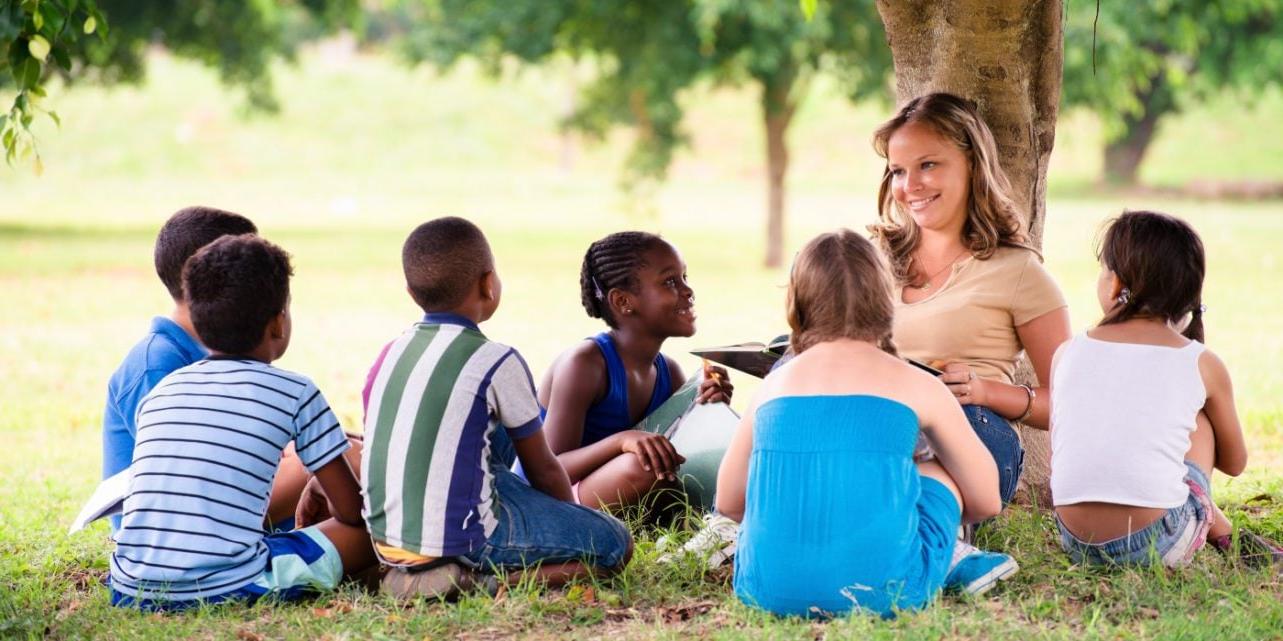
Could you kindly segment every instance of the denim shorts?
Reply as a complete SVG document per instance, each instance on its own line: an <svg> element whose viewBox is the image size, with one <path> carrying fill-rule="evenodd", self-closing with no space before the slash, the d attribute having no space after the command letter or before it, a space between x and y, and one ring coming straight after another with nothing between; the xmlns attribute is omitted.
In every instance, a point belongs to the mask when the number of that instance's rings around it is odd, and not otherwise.
<svg viewBox="0 0 1283 641"><path fill-rule="evenodd" d="M1023 469L1024 452L1018 435L1013 425L1005 418L986 406L974 405L964 405L962 409L976 434L994 458L999 474L999 488L1001 501L1004 508L1014 497Z"/></svg>
<svg viewBox="0 0 1283 641"><path fill-rule="evenodd" d="M1085 542L1073 535L1057 517L1061 546L1075 563L1086 564L1150 565L1155 558L1168 567L1179 567L1189 563L1197 550L1204 545L1214 512L1207 475L1196 465L1186 460L1187 473L1184 479L1189 488L1189 495L1184 504L1167 510L1166 514L1141 530L1126 536L1096 544Z"/></svg>
<svg viewBox="0 0 1283 641"><path fill-rule="evenodd" d="M189 600L139 599L112 588L110 596L111 604L118 607L135 608L150 612L163 611L182 611L202 604L207 605L230 601L253 603L264 597L280 601L292 601L311 596L318 592L333 590L338 585L343 573L342 560L336 547L315 525L299 530L269 534L263 538L268 550L267 564L262 573L249 584L234 590L202 599Z"/></svg>
<svg viewBox="0 0 1283 641"><path fill-rule="evenodd" d="M580 561L592 567L605 569L620 567L626 559L631 543L631 536L623 523L608 514L556 499L530 486L514 473L498 465L492 465L496 490L498 526L482 546L464 557L486 570L513 570L545 563Z"/></svg>

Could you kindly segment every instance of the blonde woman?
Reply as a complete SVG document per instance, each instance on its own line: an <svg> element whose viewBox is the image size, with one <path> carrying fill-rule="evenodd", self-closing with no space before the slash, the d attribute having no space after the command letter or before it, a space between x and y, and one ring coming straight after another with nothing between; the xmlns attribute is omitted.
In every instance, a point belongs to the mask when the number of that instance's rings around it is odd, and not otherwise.
<svg viewBox="0 0 1283 641"><path fill-rule="evenodd" d="M1023 467L1023 451L1013 422L1047 430L1050 404L1046 386L1055 349L1071 336L1065 298L1029 243L1021 218L1010 196L1011 184L999 164L993 135L971 102L950 94L934 93L910 101L874 133L874 148L887 160L878 200L880 222L869 229L888 259L894 278L895 317L893 335L901 355L932 364L945 371L942 377L998 466L1000 492L1004 505L1012 499ZM1016 361L1022 351L1028 356L1040 385L1019 385L1014 380Z"/></svg>

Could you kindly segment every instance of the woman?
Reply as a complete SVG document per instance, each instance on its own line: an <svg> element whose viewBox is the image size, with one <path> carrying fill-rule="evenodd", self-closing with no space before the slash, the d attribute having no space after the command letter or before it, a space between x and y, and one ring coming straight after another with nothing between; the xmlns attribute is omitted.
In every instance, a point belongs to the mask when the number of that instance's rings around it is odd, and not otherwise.
<svg viewBox="0 0 1283 641"><path fill-rule="evenodd" d="M1049 420L1049 395L1045 387L1015 384L1016 358L1025 351L1040 382L1048 381L1054 350L1071 336L1066 300L1032 248L1012 198L1010 182L998 162L995 140L972 102L940 92L912 100L874 134L874 148L887 162L879 193L879 223L869 228L891 265L896 282L893 338L903 356L936 365L976 432L994 458L1000 474L1000 495L1004 505L1012 499L1022 470L1023 452L1013 422L1046 430Z"/></svg>

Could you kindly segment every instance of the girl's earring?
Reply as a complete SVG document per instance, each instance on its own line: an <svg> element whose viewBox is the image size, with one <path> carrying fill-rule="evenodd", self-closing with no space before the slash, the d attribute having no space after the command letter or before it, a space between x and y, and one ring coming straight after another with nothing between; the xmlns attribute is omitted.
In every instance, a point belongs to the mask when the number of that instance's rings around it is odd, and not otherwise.
<svg viewBox="0 0 1283 641"><path fill-rule="evenodd" d="M1129 288L1124 287L1120 292L1116 300L1118 304L1125 305L1130 301L1131 295Z"/></svg>

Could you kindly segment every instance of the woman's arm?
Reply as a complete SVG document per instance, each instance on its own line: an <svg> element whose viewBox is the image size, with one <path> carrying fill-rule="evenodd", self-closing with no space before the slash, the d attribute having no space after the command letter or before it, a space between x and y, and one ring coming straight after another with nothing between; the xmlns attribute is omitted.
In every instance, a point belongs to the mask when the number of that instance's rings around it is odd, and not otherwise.
<svg viewBox="0 0 1283 641"><path fill-rule="evenodd" d="M1245 468L1247 461L1247 450L1239 418L1235 406L1231 379L1227 368L1219 358L1209 350L1205 350L1199 358L1199 368L1207 393L1207 399L1203 409L1212 425L1215 442L1215 467L1230 476L1238 476Z"/></svg>
<svg viewBox="0 0 1283 641"><path fill-rule="evenodd" d="M960 405L976 404L988 407L1004 417L1014 420L1024 415L1027 409L1032 410L1022 423L1041 429L1048 429L1050 414L1050 380L1053 357L1058 347L1071 337L1068 308L1062 307L1035 318L1014 329L1030 360L1040 385L1032 388L1034 392L1033 406L1029 406L1029 395L1022 387L993 380L974 377L969 366L958 363L947 364L942 380L946 383Z"/></svg>

